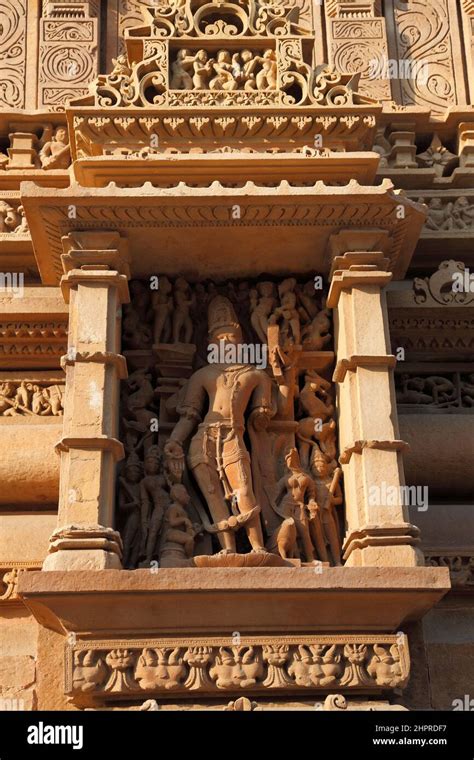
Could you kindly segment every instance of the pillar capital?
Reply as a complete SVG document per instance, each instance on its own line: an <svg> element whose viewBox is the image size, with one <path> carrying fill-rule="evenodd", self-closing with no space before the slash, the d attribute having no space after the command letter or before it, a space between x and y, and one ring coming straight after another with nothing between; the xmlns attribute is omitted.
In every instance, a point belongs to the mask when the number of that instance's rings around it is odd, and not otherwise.
<svg viewBox="0 0 474 760"><path fill-rule="evenodd" d="M382 252L361 252L347 252L341 256L336 256L333 262L333 267L330 274L331 282L327 303L328 308L336 308L342 291L358 287L377 286L382 289L392 280L392 273L388 271L389 261Z"/></svg>

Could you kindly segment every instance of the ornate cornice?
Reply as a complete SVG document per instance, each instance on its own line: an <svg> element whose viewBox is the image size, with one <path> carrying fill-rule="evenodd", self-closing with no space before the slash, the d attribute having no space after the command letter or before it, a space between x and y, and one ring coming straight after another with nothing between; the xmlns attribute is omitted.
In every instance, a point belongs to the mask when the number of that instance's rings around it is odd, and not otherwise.
<svg viewBox="0 0 474 760"><path fill-rule="evenodd" d="M278 272L330 271L332 258L328 245L331 235L342 230L374 229L388 232L387 258L396 279L404 276L424 218L423 209L395 192L389 182L377 187L364 187L353 181L342 187L329 187L320 181L309 187L294 187L285 181L275 187L261 188L249 181L242 187L228 188L215 181L208 187L191 187L182 182L172 188L154 188L148 184L138 188L83 188L77 185L65 190L53 191L25 183L22 197L34 242L38 264L44 283L57 284L61 275L62 237L73 230L115 230L129 239L132 276L145 276L158 271L165 274L180 271L193 277L205 266L213 276L247 276L276 265ZM265 230L265 255L269 259L265 264L260 254L258 262L251 252L250 238L258 228ZM233 231L232 244L239 240L239 256L223 258L222 251L229 248L229 229ZM292 246L285 245L280 232L291 229ZM156 230L152 235L154 246L150 246L150 230ZM298 263L292 252L299 249ZM166 235L166 246L161 244L162 235Z"/></svg>

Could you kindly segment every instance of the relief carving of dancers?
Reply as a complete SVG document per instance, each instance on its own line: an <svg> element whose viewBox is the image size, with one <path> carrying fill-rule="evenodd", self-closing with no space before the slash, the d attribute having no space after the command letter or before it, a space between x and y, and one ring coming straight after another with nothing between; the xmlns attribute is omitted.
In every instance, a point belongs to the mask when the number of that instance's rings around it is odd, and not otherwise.
<svg viewBox="0 0 474 760"><path fill-rule="evenodd" d="M184 399L178 410L180 418L164 448L169 467L175 470L177 479L181 478L184 467L184 443L192 435L187 458L187 464L199 487L218 530L217 534L223 551L229 553L236 553L235 530L244 525L253 552L265 552L260 516L260 509L253 490L251 460L244 438L246 424L258 430L266 428L273 413L271 398L271 380L265 372L250 365L213 363L201 368L193 374L188 383ZM242 332L232 305L228 298L218 295L208 304L209 343L237 346L243 342ZM229 503L235 503L237 514L231 514ZM208 404L208 410L202 421L202 414Z"/></svg>

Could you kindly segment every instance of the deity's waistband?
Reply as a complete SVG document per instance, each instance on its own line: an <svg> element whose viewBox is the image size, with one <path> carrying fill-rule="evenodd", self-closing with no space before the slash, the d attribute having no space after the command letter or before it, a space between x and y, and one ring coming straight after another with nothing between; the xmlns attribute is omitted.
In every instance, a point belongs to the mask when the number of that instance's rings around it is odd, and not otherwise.
<svg viewBox="0 0 474 760"><path fill-rule="evenodd" d="M198 429L202 430L215 429L221 429L223 428L229 430L244 431L244 425L237 425L230 420L221 420L223 421L209 422L204 422L198 425Z"/></svg>

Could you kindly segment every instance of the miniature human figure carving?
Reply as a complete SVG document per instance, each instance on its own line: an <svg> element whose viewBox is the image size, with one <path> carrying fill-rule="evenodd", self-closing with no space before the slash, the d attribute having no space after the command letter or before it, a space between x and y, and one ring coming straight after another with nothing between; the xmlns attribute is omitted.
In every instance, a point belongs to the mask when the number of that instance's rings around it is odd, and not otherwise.
<svg viewBox="0 0 474 760"><path fill-rule="evenodd" d="M332 340L329 332L331 324L329 317L329 310L323 308L314 318L309 325L305 326L302 331L302 338L304 347L310 350L319 351Z"/></svg>
<svg viewBox="0 0 474 760"><path fill-rule="evenodd" d="M311 450L315 443L314 439L319 437L319 433L323 431L325 421L334 414L334 406L329 391L332 384L313 371L305 374L305 385L298 395L302 411L308 415L299 420L296 435L301 462L304 469L308 469Z"/></svg>
<svg viewBox="0 0 474 760"><path fill-rule="evenodd" d="M165 446L165 455L180 480L184 464L183 443L193 434L187 457L188 464L208 505L213 521L222 527L218 534L223 551L233 554L236 550L234 530L244 524L253 552L265 552L259 516L260 510L253 489L251 464L244 438L246 424L259 431L267 426L273 413L271 398L271 380L265 372L250 365L212 363L196 371L189 380L184 400L178 409L180 419ZM242 342L242 332L229 298L215 296L208 306L209 343L237 346ZM231 516L229 506L231 499L235 502L239 514ZM208 409L203 422L194 431L208 402ZM244 414L250 412L247 424Z"/></svg>
<svg viewBox="0 0 474 760"><path fill-rule="evenodd" d="M437 197L433 197L428 204L429 210L429 214L425 223L426 228L430 230L449 230L453 228L454 224L454 220L452 215L453 205L451 202L444 206L441 198ZM424 199L420 197L419 202L424 203Z"/></svg>
<svg viewBox="0 0 474 760"><path fill-rule="evenodd" d="M453 382L446 378L438 376L430 376L425 379L425 387L432 395L434 402L437 406L444 406L456 400L456 390Z"/></svg>
<svg viewBox="0 0 474 760"><path fill-rule="evenodd" d="M330 551L334 565L341 566L341 543L338 519L334 507L342 503L342 494L339 482L341 471L340 467L333 470L332 462L328 462L324 454L318 452L313 459L313 466L312 473L315 479L316 487L316 501L320 510L320 517L323 529Z"/></svg>
<svg viewBox="0 0 474 760"><path fill-rule="evenodd" d="M295 521L300 547L300 554L309 562L315 559L313 546L309 530L307 503L315 499L316 495L316 487L311 477L301 468L297 450L293 448L286 453L285 462L290 474L284 475L278 482L274 501L278 503L283 494L283 498L278 507L279 514L286 519L292 517Z"/></svg>
<svg viewBox="0 0 474 760"><path fill-rule="evenodd" d="M292 277L282 282L278 288L281 306L275 308L269 319L269 324L279 324L281 321L280 332L281 337L280 343L284 349L292 344L300 344L300 320L298 312L296 308L296 296L294 289L296 282Z"/></svg>
<svg viewBox="0 0 474 760"><path fill-rule="evenodd" d="M313 280L308 280L303 286L298 288L298 297L300 304L299 311L302 322L309 322L317 316L318 312L318 306L315 300L315 284Z"/></svg>
<svg viewBox="0 0 474 760"><path fill-rule="evenodd" d="M33 386L33 391L31 403L31 409L35 415L46 416L51 414L51 406L48 400L45 396L43 392L43 388L35 384Z"/></svg>
<svg viewBox="0 0 474 760"><path fill-rule="evenodd" d="M208 89L209 83L209 78L213 71L213 59L208 59L208 55L204 49L200 49L197 53L193 65L193 69L194 73L192 78L194 89Z"/></svg>
<svg viewBox="0 0 474 760"><path fill-rule="evenodd" d="M262 63L262 69L256 74L256 85L258 90L271 89L276 89L277 85L277 65L275 53L271 48L264 51L263 57L258 57L258 62Z"/></svg>
<svg viewBox="0 0 474 760"><path fill-rule="evenodd" d="M217 54L217 59L213 64L213 68L216 75L210 80L209 87L212 90L219 90L232 91L238 89L238 84L234 77L232 61L229 51L225 50L220 50Z"/></svg>
<svg viewBox="0 0 474 760"><path fill-rule="evenodd" d="M60 416L63 412L63 392L61 386L55 385L44 387L43 390L43 397L49 408L49 413L53 416Z"/></svg>
<svg viewBox="0 0 474 760"><path fill-rule="evenodd" d="M145 476L140 484L141 522L141 535L140 556L144 558L144 565L148 565L157 554L157 540L162 525L165 509L169 503L169 495L165 488L166 480L161 471L161 458L158 447L154 445L149 448L145 456L144 462Z"/></svg>
<svg viewBox="0 0 474 760"><path fill-rule="evenodd" d="M148 347L152 341L152 332L150 328L142 322L133 302L124 305L123 310L122 332L123 336L123 341L127 348L134 349L143 349Z"/></svg>
<svg viewBox="0 0 474 760"><path fill-rule="evenodd" d="M164 517L163 533L162 540L162 546L165 551L171 549L181 549L186 557L190 558L193 554L194 542L196 531L186 511L186 507L190 501L190 497L184 485L180 484L176 484L171 487L170 491L171 503L166 510Z"/></svg>
<svg viewBox="0 0 474 760"><path fill-rule="evenodd" d="M15 211L13 207L5 201L0 201L0 232L11 232L16 231L19 223L19 214Z"/></svg>
<svg viewBox="0 0 474 760"><path fill-rule="evenodd" d="M127 431L126 444L127 450L137 449L142 446L147 450L151 446L153 433L151 429L151 423L156 417L156 413L149 408L154 402L154 390L149 372L147 368L134 371L123 384L129 393L125 397L124 404L126 415L123 421L124 426Z"/></svg>
<svg viewBox="0 0 474 760"><path fill-rule="evenodd" d="M175 307L173 311L172 322L172 339L175 344L180 342L191 343L193 332L193 324L190 315L190 310L194 303L194 298L188 297L190 294L189 284L181 277L176 280L174 290L174 295ZM182 335L182 342L180 339Z"/></svg>
<svg viewBox="0 0 474 760"><path fill-rule="evenodd" d="M123 549L123 568L133 568L137 565L140 547L140 532L141 528L140 519L141 512L140 485L142 474L142 467L138 455L132 451L125 463L123 474L119 478L119 509L125 520L122 531Z"/></svg>
<svg viewBox="0 0 474 760"><path fill-rule="evenodd" d="M255 69L258 63L257 56L256 58L250 50L246 49L241 52L242 67L241 70L241 77L244 84L244 91L253 91L257 89L255 74Z"/></svg>
<svg viewBox="0 0 474 760"><path fill-rule="evenodd" d="M461 196L453 203L452 215L456 227L460 229L471 229L474 223L474 206L471 204L466 196Z"/></svg>
<svg viewBox="0 0 474 760"><path fill-rule="evenodd" d="M13 416L17 414L16 407L17 403L15 399L15 383L7 381L0 383L0 415L7 416Z"/></svg>
<svg viewBox="0 0 474 760"><path fill-rule="evenodd" d="M260 296L258 303L253 305L251 316L251 323L255 331L262 342L266 344L267 338L267 332L270 314L271 314L275 304L274 291L273 283L269 282L262 282L257 285L257 292Z"/></svg>
<svg viewBox="0 0 474 760"><path fill-rule="evenodd" d="M47 141L42 148L39 154L39 158L43 169L67 169L71 161L70 149L66 127L59 125L55 130L51 140Z"/></svg>
<svg viewBox="0 0 474 760"><path fill-rule="evenodd" d="M152 306L155 315L154 319L153 340L154 344L167 343L169 339L171 330L170 323L170 318L173 311L173 302L171 296L172 286L167 277L159 277L159 289L152 292Z"/></svg>
<svg viewBox="0 0 474 760"><path fill-rule="evenodd" d="M21 205L17 207L17 211L20 216L20 221L19 225L15 228L15 234L29 234L30 233L28 222L26 218L24 207Z"/></svg>
<svg viewBox="0 0 474 760"><path fill-rule="evenodd" d="M410 377L410 375L404 373L401 377L401 389L396 391L397 403L419 404L428 405L433 403L433 397L423 392L425 388L426 379L418 377Z"/></svg>
<svg viewBox="0 0 474 760"><path fill-rule="evenodd" d="M191 56L189 50L185 49L178 50L176 61L171 66L172 74L170 85L171 89L175 89L192 90L193 84L191 73L193 64L196 59L196 56Z"/></svg>

